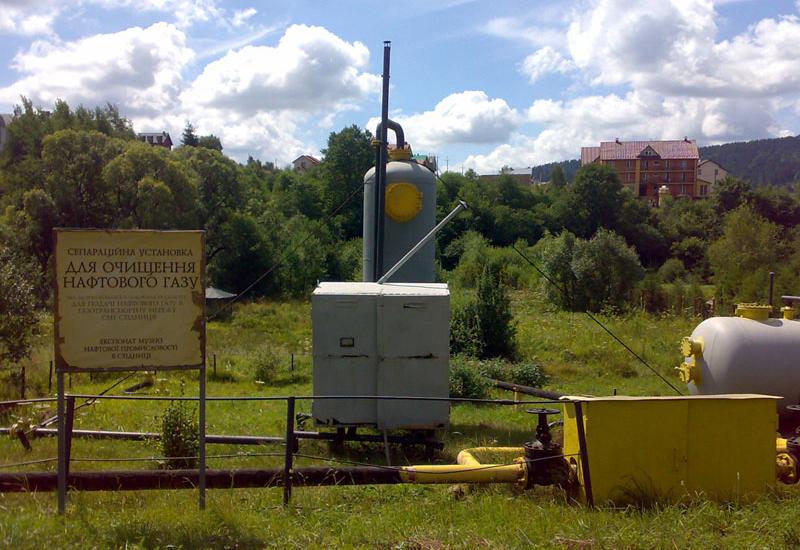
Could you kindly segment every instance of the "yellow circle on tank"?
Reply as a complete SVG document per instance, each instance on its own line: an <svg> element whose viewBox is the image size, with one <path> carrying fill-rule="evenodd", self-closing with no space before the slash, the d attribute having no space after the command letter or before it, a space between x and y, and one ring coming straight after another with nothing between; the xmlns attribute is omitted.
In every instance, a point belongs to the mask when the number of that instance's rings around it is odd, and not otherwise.
<svg viewBox="0 0 800 550"><path fill-rule="evenodd" d="M422 209L422 202L423 194L415 184L405 182L389 184L386 189L386 193L385 202L387 215L393 220L401 223L410 221L416 217Z"/></svg>

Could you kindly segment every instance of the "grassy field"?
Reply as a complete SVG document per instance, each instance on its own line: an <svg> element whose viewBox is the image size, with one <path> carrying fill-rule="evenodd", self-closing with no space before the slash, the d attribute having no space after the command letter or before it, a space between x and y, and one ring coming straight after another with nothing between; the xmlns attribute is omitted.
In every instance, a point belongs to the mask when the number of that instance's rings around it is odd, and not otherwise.
<svg viewBox="0 0 800 550"><path fill-rule="evenodd" d="M800 546L800 506L796 489L781 487L755 504L726 505L706 501L647 509L593 510L565 503L559 492L540 488L520 495L500 486L476 489L464 495L452 492L447 486L397 486L296 488L290 508L282 508L280 489L209 491L207 511L197 511L195 491L72 493L66 521L56 516L55 494L0 494L0 548L122 548L204 547L215 548L312 547L425 548L528 547L603 548L722 548L743 547L780 548ZM243 304L229 321L211 323L208 332L209 357L217 357L217 376L208 383L209 395L302 395L311 393L310 310L308 303L282 302ZM522 357L545 365L552 389L585 394L669 394L672 390L644 368L585 315L548 311L533 293L513 295ZM436 457L436 463L450 463L461 448L479 445L514 445L531 439L535 419L515 407L455 405L443 452ZM677 342L697 324L697 319L636 314L601 319L668 379L677 381L672 371L680 359ZM208 433L281 435L286 411L282 402L216 403L208 407ZM162 404L104 400L81 410L76 419L76 428L159 431ZM74 470L156 467L152 463L82 462L89 458L145 458L159 455L158 445L128 442L74 440ZM281 457L242 455L282 453L282 447L209 446L209 454L243 453L235 459L211 458L208 467L267 467L281 464ZM56 441L50 438L35 439L33 452L25 452L16 440L0 439L0 464L55 457ZM34 392L47 393L48 334L44 335L29 367L29 380ZM337 458L383 464L382 446L348 444ZM279 373L268 385L255 382L254 368L267 349L281 357ZM159 385L168 395L195 394L197 381L171 373ZM97 392L111 384L115 378L91 379L83 375L72 380L74 392ZM420 450L392 448L393 464L411 464L425 461ZM330 456L330 449L323 443L302 441L302 454ZM24 414L39 419L52 411L49 407L29 407ZM30 470L55 469L55 463L28 466ZM321 463L312 459L298 459L299 464ZM308 411L311 403L301 403L298 410ZM292 352L295 356L295 370L290 369ZM3 426L14 420L6 415Z"/></svg>

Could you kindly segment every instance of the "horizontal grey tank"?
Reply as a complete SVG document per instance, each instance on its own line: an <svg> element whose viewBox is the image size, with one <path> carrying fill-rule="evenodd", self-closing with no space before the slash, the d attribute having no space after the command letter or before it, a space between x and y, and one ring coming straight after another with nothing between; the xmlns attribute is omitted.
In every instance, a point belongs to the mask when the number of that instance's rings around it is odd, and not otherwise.
<svg viewBox="0 0 800 550"><path fill-rule="evenodd" d="M714 317L705 320L696 327L691 336L694 342L702 340L702 352L693 356L694 363L699 369L700 379L698 383L688 382L688 389L692 395L744 393L773 395L782 397L778 404L779 412L785 413L785 406L800 403L800 320L770 319L760 321L739 317ZM687 357L687 362L692 361L692 357Z"/></svg>

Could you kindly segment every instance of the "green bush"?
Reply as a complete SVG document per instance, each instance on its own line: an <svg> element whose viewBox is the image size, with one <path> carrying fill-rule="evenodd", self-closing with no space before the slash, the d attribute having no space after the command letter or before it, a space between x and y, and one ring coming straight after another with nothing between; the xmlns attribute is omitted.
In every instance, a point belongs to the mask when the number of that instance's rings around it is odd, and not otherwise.
<svg viewBox="0 0 800 550"><path fill-rule="evenodd" d="M547 377L540 365L531 362L513 363L500 359L487 359L479 362L478 369L483 376L491 379L500 380L516 384L534 387L540 387L547 382Z"/></svg>
<svg viewBox="0 0 800 550"><path fill-rule="evenodd" d="M259 349L253 356L251 363L253 370L255 380L260 382L267 383L273 382L276 378L279 367L279 358L272 352L265 349Z"/></svg>
<svg viewBox="0 0 800 550"><path fill-rule="evenodd" d="M473 308L466 306L455 306L453 310L450 333L450 350L452 355L464 354L473 357L479 357L483 354L484 346L480 331L479 321L476 317Z"/></svg>
<svg viewBox="0 0 800 550"><path fill-rule="evenodd" d="M199 449L199 428L195 413L196 409L186 401L171 401L161 419L162 429L160 445L162 456L167 457L165 464L167 469L177 469L196 468Z"/></svg>
<svg viewBox="0 0 800 550"><path fill-rule="evenodd" d="M687 273L687 271L682 261L676 258L667 259L657 272L664 282L671 283L680 280L685 280Z"/></svg>
<svg viewBox="0 0 800 550"><path fill-rule="evenodd" d="M483 376L494 379L501 380L508 380L510 376L510 370L511 364L504 360L494 358L496 359L491 359L480 361L479 368Z"/></svg>
<svg viewBox="0 0 800 550"><path fill-rule="evenodd" d="M540 365L530 362L523 362L511 366L510 373L510 381L515 384L523 385L533 387L541 387L548 382L547 376Z"/></svg>
<svg viewBox="0 0 800 550"><path fill-rule="evenodd" d="M516 328L510 308L510 299L502 278L502 269L497 264L488 264L484 268L478 281L476 298L465 305L454 309L451 327L451 354L463 353L482 358L501 357L513 360L517 355L516 337Z"/></svg>
<svg viewBox="0 0 800 550"><path fill-rule="evenodd" d="M491 384L480 372L477 361L466 358L462 356L456 356L451 359L449 378L450 397L456 398L485 399L489 397L489 391Z"/></svg>

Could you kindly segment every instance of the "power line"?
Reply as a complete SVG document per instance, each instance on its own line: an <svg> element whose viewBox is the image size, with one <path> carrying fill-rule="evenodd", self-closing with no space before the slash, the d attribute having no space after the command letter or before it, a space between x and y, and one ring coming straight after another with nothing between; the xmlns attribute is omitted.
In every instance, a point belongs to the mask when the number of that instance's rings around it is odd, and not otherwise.
<svg viewBox="0 0 800 550"><path fill-rule="evenodd" d="M289 255L301 247L314 235L313 232L309 232L303 239L287 250L284 253L275 264L274 264L255 280L211 316L206 319L209 321L214 320L230 308L242 297L276 269L281 266ZM358 183L343 202L321 220L325 222L329 220L348 204L355 195L362 190L364 184Z"/></svg>
<svg viewBox="0 0 800 550"><path fill-rule="evenodd" d="M586 315L637 359L642 364L646 367L679 395L683 395L681 391L671 383L642 357L633 350L591 313L587 310L582 310ZM566 289L560 285L550 277L529 258L512 244L512 249L518 254L563 295L565 299L569 299L570 297Z"/></svg>

